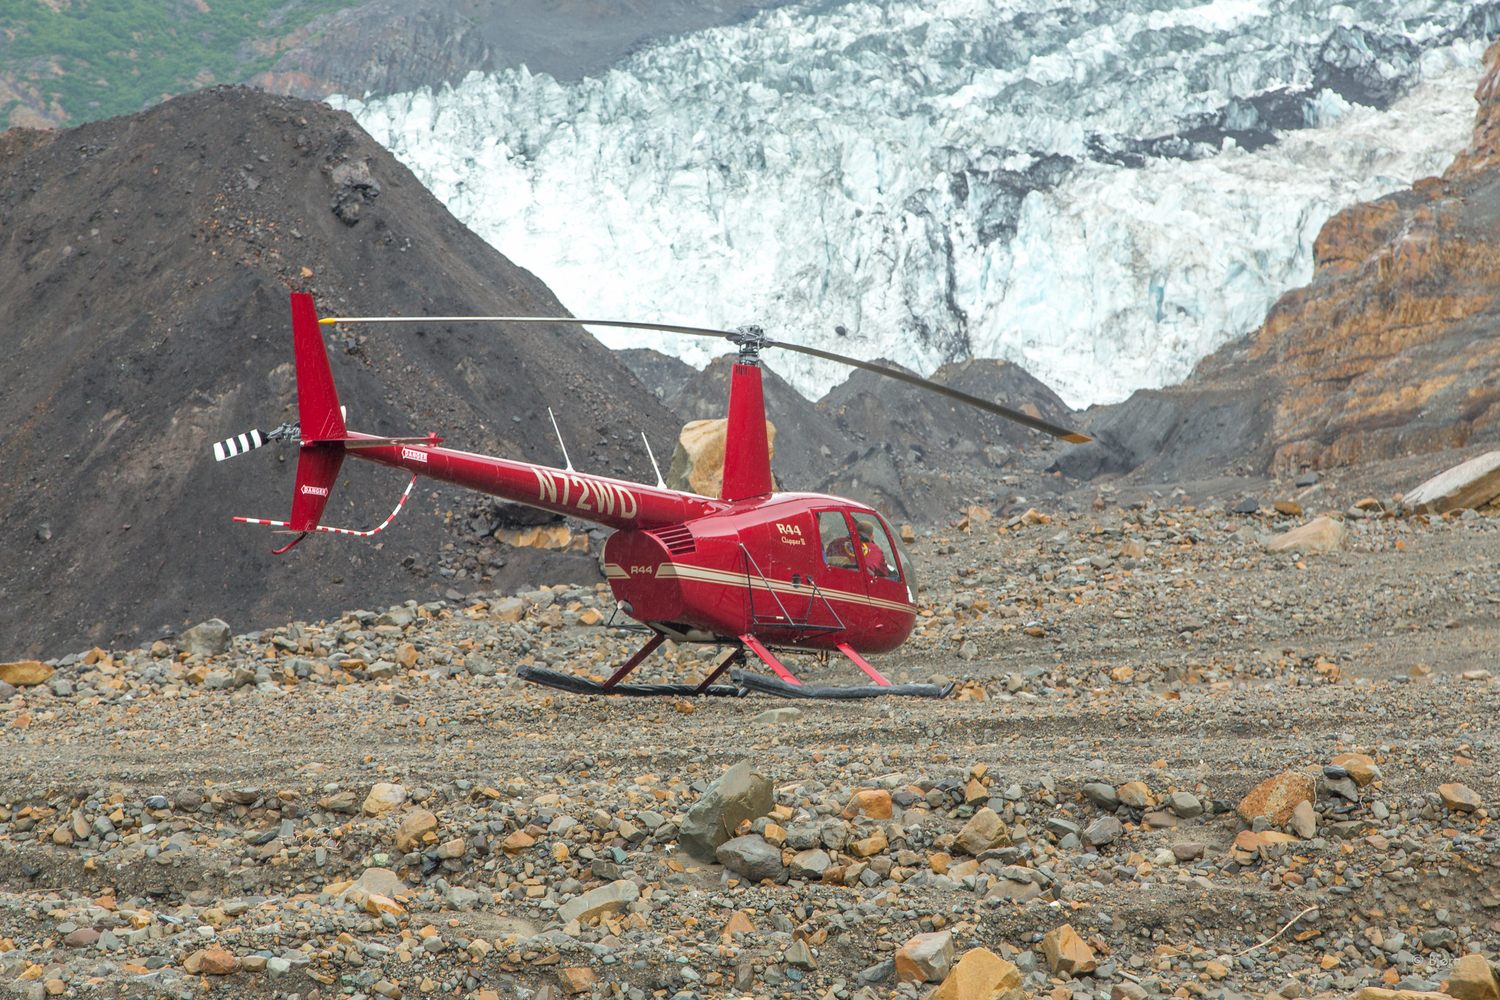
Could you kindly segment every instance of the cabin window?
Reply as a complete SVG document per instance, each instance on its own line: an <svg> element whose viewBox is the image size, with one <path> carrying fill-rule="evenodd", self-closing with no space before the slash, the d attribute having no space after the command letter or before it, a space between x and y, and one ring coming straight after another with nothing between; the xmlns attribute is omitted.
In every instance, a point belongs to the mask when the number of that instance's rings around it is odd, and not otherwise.
<svg viewBox="0 0 1500 1000"><path fill-rule="evenodd" d="M873 514L855 513L853 517L859 537L861 557L866 571L870 576L883 579L900 580L900 573L894 543L882 523Z"/></svg>
<svg viewBox="0 0 1500 1000"><path fill-rule="evenodd" d="M823 511L818 513L818 528L825 564L832 568L857 569L856 549L852 535L843 513L838 511Z"/></svg>

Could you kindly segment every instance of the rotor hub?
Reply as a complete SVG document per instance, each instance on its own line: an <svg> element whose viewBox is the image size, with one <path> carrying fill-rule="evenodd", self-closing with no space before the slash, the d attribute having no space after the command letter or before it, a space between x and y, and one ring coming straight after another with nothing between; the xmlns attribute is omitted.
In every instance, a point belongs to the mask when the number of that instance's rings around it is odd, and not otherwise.
<svg viewBox="0 0 1500 1000"><path fill-rule="evenodd" d="M768 340L762 327L754 325L738 327L733 336L729 338L739 348L739 363L758 367L760 362L759 355L761 349L767 346Z"/></svg>

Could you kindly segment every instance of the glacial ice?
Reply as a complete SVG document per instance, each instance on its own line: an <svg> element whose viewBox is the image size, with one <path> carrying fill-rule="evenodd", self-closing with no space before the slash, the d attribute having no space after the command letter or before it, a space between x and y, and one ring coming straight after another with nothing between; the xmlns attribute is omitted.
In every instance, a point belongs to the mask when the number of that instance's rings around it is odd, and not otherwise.
<svg viewBox="0 0 1500 1000"><path fill-rule="evenodd" d="M1083 0L846 0L775 9L742 24L662 41L600 76L565 85L523 69L469 79L445 90L340 101L474 231L547 282L575 315L723 326L757 322L774 337L865 357L886 357L923 372L964 356L1017 360L1074 405L1120 400L1132 390L1180 381L1203 355L1255 327L1278 295L1310 278L1312 239L1331 213L1440 171L1468 139L1483 35L1500 27L1500 5L1447 0ZM700 365L722 350L716 342L597 329L610 346L654 346ZM826 361L782 354L770 362L802 391L816 396L846 374Z"/></svg>

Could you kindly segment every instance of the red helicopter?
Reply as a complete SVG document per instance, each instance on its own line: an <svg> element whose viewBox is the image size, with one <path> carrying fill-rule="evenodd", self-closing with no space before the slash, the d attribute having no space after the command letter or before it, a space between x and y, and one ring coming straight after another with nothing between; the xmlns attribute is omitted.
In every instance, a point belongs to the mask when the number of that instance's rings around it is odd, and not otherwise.
<svg viewBox="0 0 1500 1000"><path fill-rule="evenodd" d="M887 366L770 339L756 326L733 331L661 324L551 317L318 317L310 294L292 293L291 306L299 421L267 432L254 430L214 445L219 462L276 440L297 440L299 453L290 519L233 518L296 533L280 555L315 531L369 537L389 526L422 475L614 529L603 548L602 567L621 609L653 633L644 646L602 683L534 667L519 672L525 679L581 693L740 695L750 689L806 697L856 697L880 694L943 695L934 685L894 685L864 658L900 647L912 630L917 610L911 564L883 516L867 505L831 495L773 492L759 357L764 348L788 349L912 383L1073 443L1091 440L1080 433ZM732 369L722 487L717 498L668 489L659 477L655 487L561 469L444 448L440 437L378 437L347 430L320 327L355 322L490 323L564 322L718 337L738 346L739 356ZM320 523L342 463L349 456L406 470L412 478L391 516L369 531L330 527ZM698 685L626 684L622 681L667 639L729 647ZM813 688L802 684L772 650L839 652L862 670L872 684L855 688ZM714 684L727 670L744 662L748 649L775 677L735 670L732 685Z"/></svg>

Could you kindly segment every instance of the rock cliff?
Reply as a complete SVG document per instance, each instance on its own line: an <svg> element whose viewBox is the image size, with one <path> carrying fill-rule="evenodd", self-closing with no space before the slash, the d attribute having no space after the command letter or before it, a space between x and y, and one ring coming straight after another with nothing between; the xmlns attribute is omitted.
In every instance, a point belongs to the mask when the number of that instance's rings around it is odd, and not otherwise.
<svg viewBox="0 0 1500 1000"><path fill-rule="evenodd" d="M1379 460L1500 438L1500 305L1495 278L1500 274L1500 42L1486 54L1486 71L1475 94L1479 107L1472 140L1442 176L1420 180L1409 189L1338 213L1324 225L1315 243L1316 272L1310 283L1281 297L1258 330L1203 360L1184 386L1139 394L1094 418L1099 444L1062 457L1060 468L1080 476L1134 470L1145 478L1163 479L1235 469L1278 474Z"/></svg>

